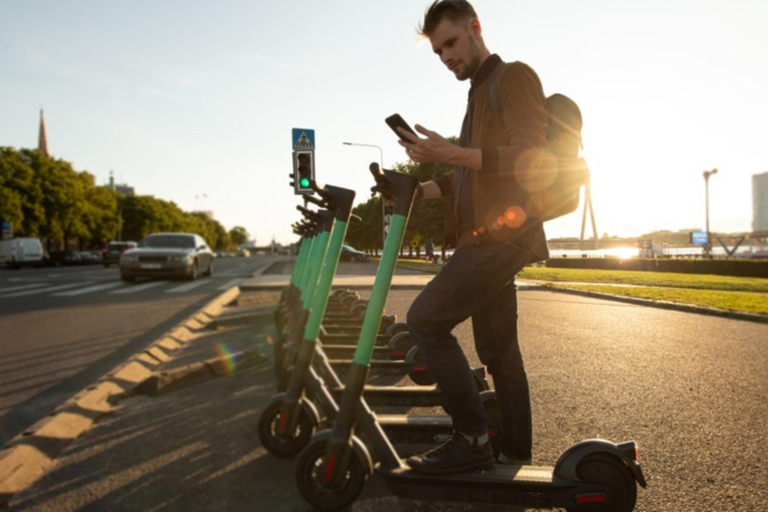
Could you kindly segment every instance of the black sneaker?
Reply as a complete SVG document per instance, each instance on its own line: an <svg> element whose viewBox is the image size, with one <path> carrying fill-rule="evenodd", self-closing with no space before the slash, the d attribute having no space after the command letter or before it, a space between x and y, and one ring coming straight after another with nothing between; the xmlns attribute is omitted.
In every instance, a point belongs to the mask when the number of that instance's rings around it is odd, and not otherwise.
<svg viewBox="0 0 768 512"><path fill-rule="evenodd" d="M426 453L408 458L406 462L414 471L431 474L446 474L461 473L492 468L495 462L493 451L489 441L482 445L470 443L464 435L455 431L452 438L445 443Z"/></svg>

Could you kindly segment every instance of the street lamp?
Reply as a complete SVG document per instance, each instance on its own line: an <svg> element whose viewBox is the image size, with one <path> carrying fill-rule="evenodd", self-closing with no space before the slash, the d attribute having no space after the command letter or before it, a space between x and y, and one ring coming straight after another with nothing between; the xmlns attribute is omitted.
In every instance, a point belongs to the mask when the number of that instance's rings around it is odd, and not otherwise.
<svg viewBox="0 0 768 512"><path fill-rule="evenodd" d="M711 259L711 249L712 249L709 218L709 186L708 184L710 176L718 172L717 168L708 171L704 170L703 175L705 182L705 197L706 219L706 226L707 240L705 246L705 256Z"/></svg>
<svg viewBox="0 0 768 512"><path fill-rule="evenodd" d="M381 167L383 170L384 166L383 151L381 147L377 145L347 142L343 142L344 145L352 146L371 147L378 148L380 153L380 159ZM382 199L382 211L383 233L383 247L386 240L387 234L387 224L388 226L387 218L385 202Z"/></svg>

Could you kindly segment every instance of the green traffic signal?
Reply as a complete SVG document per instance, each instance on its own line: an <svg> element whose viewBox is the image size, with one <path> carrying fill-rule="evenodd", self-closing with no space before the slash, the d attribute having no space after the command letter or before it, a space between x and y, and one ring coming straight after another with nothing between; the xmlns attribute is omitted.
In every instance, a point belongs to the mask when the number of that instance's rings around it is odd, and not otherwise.
<svg viewBox="0 0 768 512"><path fill-rule="evenodd" d="M302 194L312 193L312 183L315 179L314 164L314 153L310 150L294 151L294 181L295 193Z"/></svg>

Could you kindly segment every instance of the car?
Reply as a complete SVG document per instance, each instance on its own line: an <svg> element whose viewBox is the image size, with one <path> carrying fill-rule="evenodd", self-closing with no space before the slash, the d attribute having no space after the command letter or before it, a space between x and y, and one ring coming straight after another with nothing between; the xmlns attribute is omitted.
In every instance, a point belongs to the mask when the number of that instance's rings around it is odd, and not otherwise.
<svg viewBox="0 0 768 512"><path fill-rule="evenodd" d="M104 267L108 267L113 264L119 264L120 258L123 252L137 247L137 242L133 241L113 241L108 243L102 252L102 260Z"/></svg>
<svg viewBox="0 0 768 512"><path fill-rule="evenodd" d="M128 282L133 281L139 277L178 277L193 280L202 275L211 276L213 272L214 254L206 242L200 235L192 233L154 233L145 237L138 243L137 247L126 251L121 255L119 263L121 279Z"/></svg>
<svg viewBox="0 0 768 512"><path fill-rule="evenodd" d="M341 261L358 262L370 262L370 257L368 254L358 250L351 246L345 244L342 248L340 259Z"/></svg>
<svg viewBox="0 0 768 512"><path fill-rule="evenodd" d="M24 266L41 266L43 263L44 253L42 245L39 238L23 237L0 241L0 266L6 266L10 269L18 269Z"/></svg>
<svg viewBox="0 0 768 512"><path fill-rule="evenodd" d="M80 251L76 253L78 254L80 260L80 264L88 265L89 264L98 264L102 263L102 254L97 251Z"/></svg>
<svg viewBox="0 0 768 512"><path fill-rule="evenodd" d="M81 256L79 252L71 250L55 250L50 252L45 261L45 265L54 267L65 266L78 265L82 263Z"/></svg>

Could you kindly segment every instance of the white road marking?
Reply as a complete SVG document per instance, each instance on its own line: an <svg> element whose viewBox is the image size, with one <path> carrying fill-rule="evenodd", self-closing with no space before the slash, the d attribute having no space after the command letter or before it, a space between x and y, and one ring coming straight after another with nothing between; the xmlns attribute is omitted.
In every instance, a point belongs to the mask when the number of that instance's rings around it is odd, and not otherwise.
<svg viewBox="0 0 768 512"><path fill-rule="evenodd" d="M234 279L229 281L225 284L218 287L217 289L220 290L225 290L238 285L246 280L245 278L240 278L238 279Z"/></svg>
<svg viewBox="0 0 768 512"><path fill-rule="evenodd" d="M166 284L168 281L156 281L138 285L129 285L119 290L113 291L109 294L130 294L137 293L142 291L162 284Z"/></svg>
<svg viewBox="0 0 768 512"><path fill-rule="evenodd" d="M188 291L202 285L209 283L211 281L202 280L198 280L189 283L172 288L166 291L166 293L180 293Z"/></svg>
<svg viewBox="0 0 768 512"><path fill-rule="evenodd" d="M0 294L5 293L38 287L45 286L49 283L33 283L35 284L30 284L5 288L0 288Z"/></svg>
<svg viewBox="0 0 768 512"><path fill-rule="evenodd" d="M56 291L92 283L91 281L87 282L73 283L46 288L41 288L3 295L2 297L5 298L17 297L50 292Z"/></svg>
<svg viewBox="0 0 768 512"><path fill-rule="evenodd" d="M97 285L76 290L52 294L55 296L75 296L93 292L113 288L123 284L120 282L114 282L110 283Z"/></svg>

